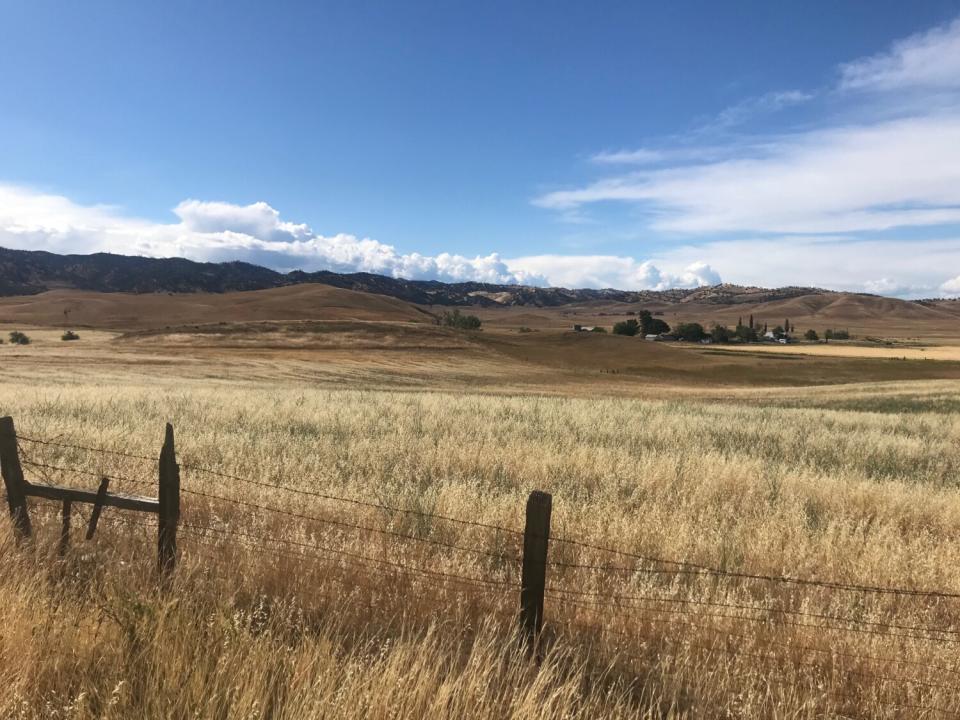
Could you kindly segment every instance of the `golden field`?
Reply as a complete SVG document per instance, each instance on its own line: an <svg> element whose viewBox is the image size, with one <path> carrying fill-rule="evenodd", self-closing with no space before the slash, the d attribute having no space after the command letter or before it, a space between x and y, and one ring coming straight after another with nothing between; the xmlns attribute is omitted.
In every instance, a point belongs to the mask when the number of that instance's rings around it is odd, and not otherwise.
<svg viewBox="0 0 960 720"><path fill-rule="evenodd" d="M58 507L31 500L36 540L17 549L5 523L0 588L0 652L7 681L0 690L0 715L19 718L417 718L421 717L858 718L944 718L960 705L960 599L894 595L699 573L635 556L681 561L734 573L822 580L858 585L960 592L959 389L951 363L813 359L802 385L771 387L780 369L722 364L713 353L566 335L490 336L390 333L352 325L315 329L261 327L256 343L223 331L151 336L85 332L77 343L61 343L53 331L35 330L31 347L2 347L0 405L24 437L55 440L56 446L20 441L28 479L93 488L102 473L117 478L111 490L154 494L155 462L65 447L79 445L153 458L159 451L164 421L175 425L183 487L180 562L171 588L161 593L154 574L156 538L149 519L107 508L93 542L75 526L71 552L57 559ZM554 504L542 663L538 666L519 651L516 634L523 503L533 488L552 493ZM465 519L502 530L433 518Z"/></svg>

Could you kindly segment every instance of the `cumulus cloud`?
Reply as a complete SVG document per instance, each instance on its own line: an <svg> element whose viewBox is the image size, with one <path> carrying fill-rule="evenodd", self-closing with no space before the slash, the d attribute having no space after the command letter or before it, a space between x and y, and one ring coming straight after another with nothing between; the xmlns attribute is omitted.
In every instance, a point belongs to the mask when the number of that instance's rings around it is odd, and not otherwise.
<svg viewBox="0 0 960 720"><path fill-rule="evenodd" d="M941 292L949 296L960 296L960 274L958 276L944 282L940 287Z"/></svg>
<svg viewBox="0 0 960 720"><path fill-rule="evenodd" d="M960 294L960 237L911 241L858 239L845 236L796 236L710 241L667 247L643 259L622 255L565 255L555 254L503 257L495 253L470 258L452 253L429 255L402 253L384 243L348 234L321 236L304 224L287 222L266 202L247 205L189 200L177 206L171 223L157 223L125 216L112 206L82 206L63 197L0 184L0 246L65 253L110 252L158 257L177 256L206 261L246 260L278 269L332 270L340 272L364 271L406 278L604 288L661 290L698 287L727 281L760 286L807 285L909 297Z"/></svg>
<svg viewBox="0 0 960 720"><path fill-rule="evenodd" d="M399 278L440 280L447 282L474 281L501 284L560 285L571 287L615 287L625 289L665 289L673 287L693 287L721 282L718 274L705 264L693 262L676 274L662 271L651 263L627 257L585 256L542 256L535 258L505 259L496 253L472 257L446 252L435 255L401 252L379 241L343 233L326 236L315 233L308 225L283 220L278 211L265 202L243 205L187 199L172 210L179 222L158 223L127 217L111 206L81 206L62 196L41 193L10 185L0 185L0 246L65 253L109 252L157 257L179 256L202 261L247 261L285 271L294 269L376 273Z"/></svg>
<svg viewBox="0 0 960 720"><path fill-rule="evenodd" d="M676 273L665 271L649 260L641 261L625 256L595 255L588 256L537 255L514 258L508 261L511 268L543 277L553 286L572 287L610 288L629 290L665 290L675 288L691 288L719 284L721 280L720 275L707 264L699 261L690 262Z"/></svg>
<svg viewBox="0 0 960 720"><path fill-rule="evenodd" d="M766 287L800 285L909 298L938 296L944 293L944 284L960 271L960 237L916 240L855 238L844 236L793 236L711 241L665 249L651 259L662 267L683 267L696 261L705 262L728 282Z"/></svg>
<svg viewBox="0 0 960 720"><path fill-rule="evenodd" d="M449 282L476 281L495 283L543 284L544 278L521 270L513 270L495 253L471 258L451 253L428 256L415 253L399 253L393 246L348 234L325 236L314 233L307 225L283 221L278 211L263 201L244 206L223 202L183 201L173 210L180 222L157 223L126 217L110 206L81 206L62 196L46 194L8 185L0 187L0 245L24 249L42 249L63 253L109 252L157 257L179 256L202 261L245 260L282 270L299 269L311 270L328 269L341 272L368 272L412 279L435 279Z"/></svg>

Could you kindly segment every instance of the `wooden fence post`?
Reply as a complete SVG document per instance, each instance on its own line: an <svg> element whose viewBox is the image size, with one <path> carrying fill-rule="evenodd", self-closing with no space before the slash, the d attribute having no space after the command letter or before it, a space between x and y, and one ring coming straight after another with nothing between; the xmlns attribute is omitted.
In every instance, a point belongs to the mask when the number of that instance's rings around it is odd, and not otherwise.
<svg viewBox="0 0 960 720"><path fill-rule="evenodd" d="M96 498L88 524L86 535L87 542L92 539L96 530L108 489L109 485L109 477L102 478L98 489Z"/></svg>
<svg viewBox="0 0 960 720"><path fill-rule="evenodd" d="M24 490L25 482L19 459L15 426L12 417L0 417L0 470L5 484L10 514L14 525L15 535L18 540L31 537L31 524Z"/></svg>
<svg viewBox="0 0 960 720"><path fill-rule="evenodd" d="M180 484L179 467L176 461L173 426L167 422L164 443L159 457L158 518L158 568L162 578L170 575L176 565L176 536L179 517L180 495Z"/></svg>
<svg viewBox="0 0 960 720"><path fill-rule="evenodd" d="M520 620L522 637L530 650L534 649L543 624L544 597L546 586L546 575L552 499L550 494L534 490L529 496L526 508L526 521L524 535L520 603L521 607Z"/></svg>

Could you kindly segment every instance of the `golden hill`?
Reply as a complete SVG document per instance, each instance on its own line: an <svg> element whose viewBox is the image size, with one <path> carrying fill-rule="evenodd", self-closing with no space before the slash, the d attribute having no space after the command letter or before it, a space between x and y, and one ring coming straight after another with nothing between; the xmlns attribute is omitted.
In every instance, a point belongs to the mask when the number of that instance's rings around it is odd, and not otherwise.
<svg viewBox="0 0 960 720"><path fill-rule="evenodd" d="M106 293L71 290L55 290L34 295L0 298L0 323L133 330L159 328L176 325L267 321L322 320L337 321L360 320L433 322L430 314L403 300L319 284L305 284L279 288L232 293L148 294Z"/></svg>

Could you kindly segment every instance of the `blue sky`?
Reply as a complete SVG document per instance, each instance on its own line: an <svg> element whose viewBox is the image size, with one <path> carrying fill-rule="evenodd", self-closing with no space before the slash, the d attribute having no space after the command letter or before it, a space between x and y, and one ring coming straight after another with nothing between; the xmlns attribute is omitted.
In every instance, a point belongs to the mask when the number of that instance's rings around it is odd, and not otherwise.
<svg viewBox="0 0 960 720"><path fill-rule="evenodd" d="M213 259L244 259L280 268L362 270L409 277L651 289L731 282L766 285L808 284L905 296L960 295L960 2L600 2L551 2L73 3L0 1L0 245L63 252L105 251Z"/></svg>

